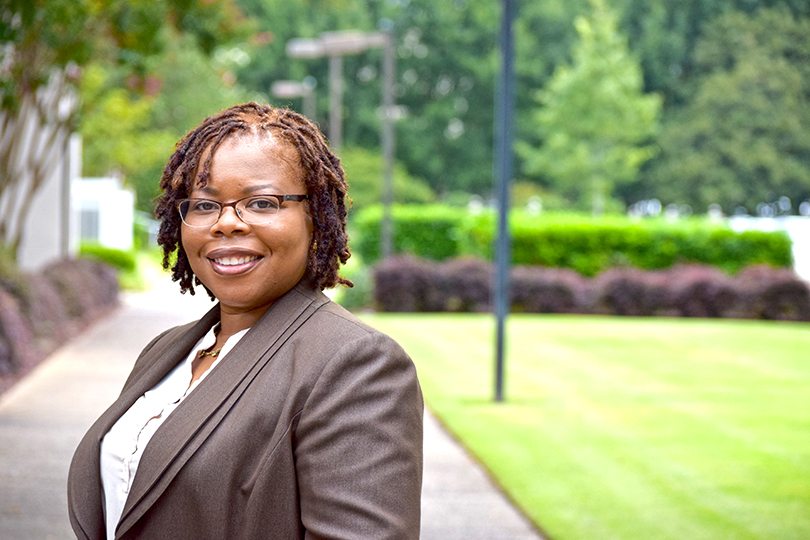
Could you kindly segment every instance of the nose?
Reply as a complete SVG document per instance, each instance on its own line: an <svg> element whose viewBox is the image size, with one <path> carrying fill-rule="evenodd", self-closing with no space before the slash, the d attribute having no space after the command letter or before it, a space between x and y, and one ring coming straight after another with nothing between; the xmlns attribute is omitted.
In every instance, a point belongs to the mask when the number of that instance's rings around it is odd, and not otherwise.
<svg viewBox="0 0 810 540"><path fill-rule="evenodd" d="M215 235L218 233L228 235L238 233L246 233L249 229L249 225L244 222L239 216L234 206L224 206L218 220L212 227L212 231Z"/></svg>

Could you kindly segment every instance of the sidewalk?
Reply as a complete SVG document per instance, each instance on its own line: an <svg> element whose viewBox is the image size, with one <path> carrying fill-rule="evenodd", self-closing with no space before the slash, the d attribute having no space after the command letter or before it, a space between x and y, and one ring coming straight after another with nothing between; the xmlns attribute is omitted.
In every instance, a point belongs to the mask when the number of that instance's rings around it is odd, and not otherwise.
<svg viewBox="0 0 810 540"><path fill-rule="evenodd" d="M115 398L138 353L149 340L169 327L196 319L211 305L207 298L181 296L171 282L149 293L125 296L120 307L106 319L98 323L51 356L23 380L0 397L0 540L64 540L74 538L67 518L66 491L67 470L74 450L87 428ZM541 538L493 485L482 471L428 414L425 424L422 540L537 540Z"/></svg>

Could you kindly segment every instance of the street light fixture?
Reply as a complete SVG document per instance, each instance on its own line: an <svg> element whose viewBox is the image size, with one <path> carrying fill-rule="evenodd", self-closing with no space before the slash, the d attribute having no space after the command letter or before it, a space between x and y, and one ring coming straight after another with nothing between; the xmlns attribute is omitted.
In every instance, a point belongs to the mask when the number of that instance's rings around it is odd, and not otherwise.
<svg viewBox="0 0 810 540"><path fill-rule="evenodd" d="M316 113L315 106L315 89L317 82L314 77L309 76L300 81L293 81L287 80L277 81L272 84L270 90L273 96L283 99L289 99L302 98L302 113L309 119L314 122Z"/></svg>
<svg viewBox="0 0 810 540"><path fill-rule="evenodd" d="M369 49L384 48L383 69L382 111L383 123L381 137L384 158L383 191L382 258L392 255L392 232L391 207L393 200L393 192L394 132L393 125L395 110L393 103L395 60L395 53L393 39L390 32L365 32L351 30L345 31L321 33L319 37L314 39L296 38L289 41L286 48L287 55L293 58L311 59L329 56L329 139L331 147L338 153L342 142L342 96L343 92L342 59L343 55L358 54Z"/></svg>
<svg viewBox="0 0 810 540"><path fill-rule="evenodd" d="M342 144L342 97L343 91L342 56L358 54L370 49L388 47L392 40L387 32L363 32L355 30L347 31L324 32L317 38L295 38L290 40L286 47L287 54L292 58L311 59L325 57L329 57L329 135L330 145L338 152Z"/></svg>

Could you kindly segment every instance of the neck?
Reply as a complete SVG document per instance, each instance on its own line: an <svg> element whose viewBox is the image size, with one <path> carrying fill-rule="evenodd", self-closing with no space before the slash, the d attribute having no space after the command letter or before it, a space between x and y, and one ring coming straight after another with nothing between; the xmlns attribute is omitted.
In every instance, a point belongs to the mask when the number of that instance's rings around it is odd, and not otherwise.
<svg viewBox="0 0 810 540"><path fill-rule="evenodd" d="M235 334L250 327L254 326L269 308L269 305L258 310L242 311L235 310L220 306L220 329L217 342L223 342Z"/></svg>

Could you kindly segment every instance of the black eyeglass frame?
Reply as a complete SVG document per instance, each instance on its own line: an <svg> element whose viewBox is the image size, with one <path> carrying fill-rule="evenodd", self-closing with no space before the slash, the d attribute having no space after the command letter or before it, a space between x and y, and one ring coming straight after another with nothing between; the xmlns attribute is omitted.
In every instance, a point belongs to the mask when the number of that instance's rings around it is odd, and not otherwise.
<svg viewBox="0 0 810 540"><path fill-rule="evenodd" d="M210 227L216 224L220 219L225 208L229 207L233 208L238 218L245 223L254 225L263 223L252 223L244 219L236 205L243 201L250 199L272 197L278 199L278 209L285 201L294 201L299 202L309 199L309 195L290 195L268 194L257 194L241 198L235 201L227 203L222 202L211 199L199 198L187 198L179 200L176 206L179 214L184 224L190 227ZM185 203L190 202L207 202L215 204L219 206L219 212L216 219L212 223L204 225L193 225L186 222L181 206Z"/></svg>

